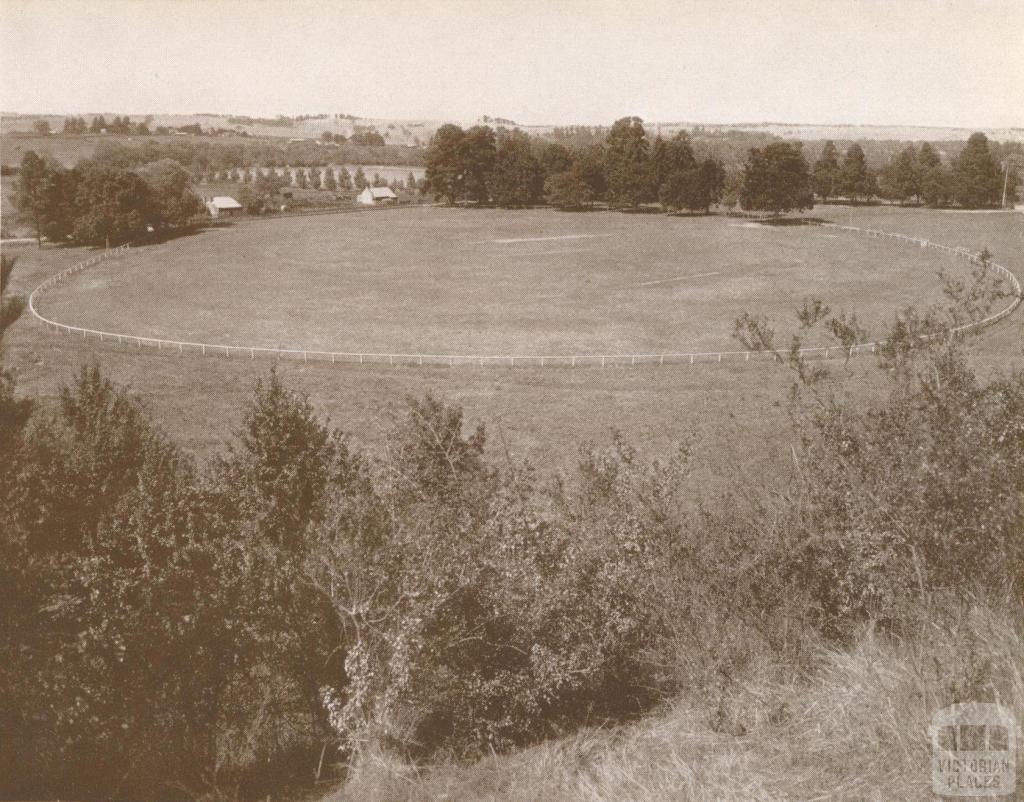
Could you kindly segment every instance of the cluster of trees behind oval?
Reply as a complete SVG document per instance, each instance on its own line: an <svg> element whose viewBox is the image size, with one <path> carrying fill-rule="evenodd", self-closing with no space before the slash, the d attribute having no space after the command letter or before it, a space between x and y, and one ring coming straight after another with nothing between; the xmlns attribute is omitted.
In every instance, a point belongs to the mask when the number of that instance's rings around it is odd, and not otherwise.
<svg viewBox="0 0 1024 802"><path fill-rule="evenodd" d="M683 130L668 138L651 137L641 118L626 116L607 129L557 129L544 138L506 127L443 125L424 149L344 143L333 141L226 143L203 140L172 142L104 142L93 158L68 169L43 156L27 153L19 170L19 211L39 236L62 242L98 243L127 241L151 231L183 226L203 209L189 198L196 182L239 181L248 213L267 213L279 208L282 192L290 185L343 192L372 182L364 176L322 167L339 163L426 164L426 180L411 175L394 186L427 194L448 203L516 208L546 204L559 209L622 208L707 213L712 207L774 214L810 208L818 201L868 202L873 200L966 208L993 208L1017 199L1018 168L1024 161L1021 143L990 143L983 133L974 133L951 160L930 143L906 144L880 166L870 166L862 144L854 142L841 154L833 142L825 142L816 161L807 160L803 143L771 140L750 148L737 160L734 144L695 129L692 135ZM127 118L113 118L119 127L132 126Z"/></svg>
<svg viewBox="0 0 1024 802"><path fill-rule="evenodd" d="M826 141L819 160L809 166L800 143L774 142L750 149L742 168L730 171L715 155L698 156L686 130L666 140L657 135L652 142L641 118L629 117L615 121L603 142L571 149L560 143L539 143L520 131L478 125L466 130L454 125L441 126L427 148L427 190L445 201L514 208L545 203L561 209L584 209L603 202L612 207L635 209L647 204L658 204L667 211L706 212L714 205L759 212L777 213L812 208L816 197L824 202L841 198L856 203L877 198L904 203L913 202L936 206L951 203L969 209L997 207L1016 196L1017 175L1015 163L1002 168L983 133L974 133L953 162L945 165L936 149L929 143L907 145L880 170L870 168L861 145L852 143L841 158L834 142Z"/></svg>

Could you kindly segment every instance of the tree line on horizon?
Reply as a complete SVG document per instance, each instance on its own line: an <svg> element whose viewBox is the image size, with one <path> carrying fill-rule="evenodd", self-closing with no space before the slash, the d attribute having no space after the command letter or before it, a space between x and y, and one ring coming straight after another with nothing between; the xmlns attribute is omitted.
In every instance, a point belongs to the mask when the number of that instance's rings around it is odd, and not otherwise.
<svg viewBox="0 0 1024 802"><path fill-rule="evenodd" d="M697 151L687 131L651 140L640 118L628 117L615 121L602 142L572 147L511 130L480 125L465 130L451 123L438 129L426 150L426 179L409 184L445 202L520 208L544 204L567 211L603 206L636 210L656 204L668 212L708 213L713 206L776 214L812 208L816 201L868 202L875 199L971 209L994 208L1017 200L1018 163L1024 164L1024 149L1001 148L1006 166L1001 166L985 134L976 132L948 164L932 144L907 145L879 169L871 168L859 143L850 144L841 161L835 143L827 141L812 168L808 165L801 142L774 141L750 149L740 169L727 170L721 159ZM118 243L152 232L181 226L202 209L191 188L193 181L237 180L245 184L245 208L252 214L274 208L285 181L275 170L285 165L299 168L297 187L346 189L347 169L337 179L331 169L307 171L305 163L323 160L316 144L309 160L275 145L253 149L208 144L149 143L133 147L111 144L71 170L29 151L18 169L16 208L38 238L59 242ZM358 168L353 184L357 190L371 183ZM263 175L259 166L276 174Z"/></svg>
<svg viewBox="0 0 1024 802"><path fill-rule="evenodd" d="M585 209L600 203L613 208L633 208L656 203L667 211L707 212L713 205L776 213L811 208L816 198L826 202L840 198L856 203L877 199L939 206L954 203L962 208L993 208L1003 203L1016 200L1017 162L1024 163L1024 151L1011 149L1003 169L982 132L972 134L962 151L947 165L932 144L907 145L880 170L869 166L861 144L851 143L841 161L835 143L828 141L812 169L804 157L802 143L778 141L750 148L741 169L730 171L714 156L697 157L690 135L682 130L667 140L657 135L652 142L640 118L626 116L607 129L596 129L576 147L527 136L520 131L479 125L466 130L451 124L440 127L426 149L427 176L425 190L449 204L464 203L512 208L546 204L562 209Z"/></svg>

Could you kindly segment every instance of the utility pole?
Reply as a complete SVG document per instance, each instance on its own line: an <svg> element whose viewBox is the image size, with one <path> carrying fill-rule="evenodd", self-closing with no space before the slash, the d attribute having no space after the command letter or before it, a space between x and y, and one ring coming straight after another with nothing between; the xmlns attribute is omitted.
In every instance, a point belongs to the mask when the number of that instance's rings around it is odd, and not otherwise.
<svg viewBox="0 0 1024 802"><path fill-rule="evenodd" d="M1006 199L1008 182L1009 164L1009 160L1006 161L1004 176L1004 184L1002 194L1001 208L1006 209Z"/></svg>

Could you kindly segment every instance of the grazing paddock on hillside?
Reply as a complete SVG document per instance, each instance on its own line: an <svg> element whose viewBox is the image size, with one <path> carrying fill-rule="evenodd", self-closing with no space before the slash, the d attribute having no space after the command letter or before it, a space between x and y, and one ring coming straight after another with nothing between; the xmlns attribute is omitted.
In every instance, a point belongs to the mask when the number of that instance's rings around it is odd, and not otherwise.
<svg viewBox="0 0 1024 802"><path fill-rule="evenodd" d="M45 315L71 325L148 337L252 347L379 353L545 356L718 351L739 348L731 337L733 320L744 311L775 317L783 323L778 344L785 348L795 309L808 297L822 298L834 308L853 309L873 337L898 308L942 302L939 268L963 275L964 263L940 253L808 227L770 227L719 217L691 218L605 213L575 214L548 211L451 210L430 208L375 215L345 215L244 224L134 250L128 258L101 264L44 296Z"/></svg>

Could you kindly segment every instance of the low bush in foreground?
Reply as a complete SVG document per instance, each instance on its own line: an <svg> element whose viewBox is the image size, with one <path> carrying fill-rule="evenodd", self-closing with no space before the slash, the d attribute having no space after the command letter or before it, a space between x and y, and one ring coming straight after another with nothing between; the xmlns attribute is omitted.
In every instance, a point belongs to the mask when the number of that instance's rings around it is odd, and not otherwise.
<svg viewBox="0 0 1024 802"><path fill-rule="evenodd" d="M423 798L450 786L454 798L546 798L870 796L878 786L922 794L923 722L949 701L1002 699L1021 713L1020 590L1024 536L1024 375L979 383L954 344L918 339L914 348L885 355L893 387L886 401L864 410L829 395L819 373L795 360L793 479L781 495L740 485L728 496L703 504L688 475L688 447L669 460L646 460L615 434L608 449L583 445L575 472L542 478L527 464L486 459L484 427L468 431L459 409L427 394L393 415L382 454L363 454L273 374L258 384L231 445L209 465L199 467L167 440L137 400L90 367L62 395L59 411L3 422L6 482L0 500L0 560L6 605L0 624L0 725L3 796L247 799L296 792L325 764L344 763L350 798ZM416 779L417 766L496 753L559 737L564 740L470 770ZM674 711L609 734L602 727L638 719L675 699ZM884 749L899 759L877 774ZM837 337L856 328L841 317Z"/></svg>

